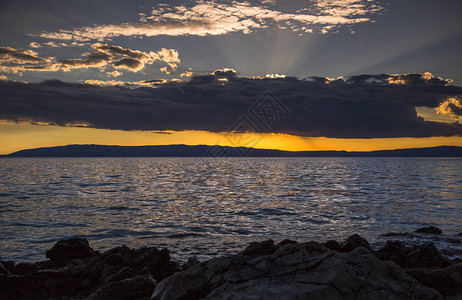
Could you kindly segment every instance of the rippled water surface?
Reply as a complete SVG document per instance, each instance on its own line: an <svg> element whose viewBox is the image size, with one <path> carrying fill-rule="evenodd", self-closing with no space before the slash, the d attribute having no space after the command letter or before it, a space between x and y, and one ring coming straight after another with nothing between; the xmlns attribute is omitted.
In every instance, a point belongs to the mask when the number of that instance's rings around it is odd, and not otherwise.
<svg viewBox="0 0 462 300"><path fill-rule="evenodd" d="M444 230L444 235L430 240L449 253L462 253L462 240L456 234L462 231L462 159L424 158L173 158L83 158L37 159L12 158L0 160L0 257L5 260L40 260L45 258L44 253L59 239L77 236L86 237L94 248L102 250L125 244L131 247L153 246L170 248L173 258L182 261L190 257L204 259L242 250L244 245L251 241L271 238L277 241L287 238L303 241L312 239L322 241L332 238L342 240L352 233L360 233L374 243L383 243L384 239L378 235L389 231L410 232L421 226L434 225ZM407 237L406 242L422 242L423 237Z"/></svg>

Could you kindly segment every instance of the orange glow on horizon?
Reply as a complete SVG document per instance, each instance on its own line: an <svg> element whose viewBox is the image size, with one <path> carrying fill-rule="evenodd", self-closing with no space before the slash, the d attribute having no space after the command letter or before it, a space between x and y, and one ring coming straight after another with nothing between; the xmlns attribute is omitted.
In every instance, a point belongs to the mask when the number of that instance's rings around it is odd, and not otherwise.
<svg viewBox="0 0 462 300"><path fill-rule="evenodd" d="M394 149L429 147L445 145L462 146L462 137L401 138L359 139L342 139L318 137L314 138L280 134L260 134L250 133L235 135L229 135L225 133L215 133L203 131L185 131L179 132L169 131L161 132L139 131L129 131L98 129L83 127L67 127L44 125L21 124L5 121L0 121L0 154L8 154L20 150L33 148L59 146L71 144L93 144L131 146L180 144L191 145L198 145L202 144L211 145L236 146L293 151L311 151L334 150L359 151L387 150Z"/></svg>

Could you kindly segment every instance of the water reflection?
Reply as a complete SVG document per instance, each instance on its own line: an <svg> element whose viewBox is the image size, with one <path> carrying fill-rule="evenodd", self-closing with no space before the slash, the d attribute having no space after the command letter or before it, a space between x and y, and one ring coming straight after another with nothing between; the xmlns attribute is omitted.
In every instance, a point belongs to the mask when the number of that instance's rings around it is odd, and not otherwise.
<svg viewBox="0 0 462 300"><path fill-rule="evenodd" d="M323 240L331 238L342 239L355 231L375 241L378 234L390 231L410 231L422 225L437 225L450 235L462 231L460 227L462 202L462 159L310 158L224 158L220 159L168 158L88 159L0 159L0 230L2 237L0 252L2 258L25 259L40 259L47 248L58 239L77 235L87 237L96 247L105 248L117 246L123 243L133 247L149 245L165 246L173 250L174 254L186 259L194 253L224 253L241 249L243 244L259 239L272 238L276 240L287 238L302 240L312 239Z"/></svg>

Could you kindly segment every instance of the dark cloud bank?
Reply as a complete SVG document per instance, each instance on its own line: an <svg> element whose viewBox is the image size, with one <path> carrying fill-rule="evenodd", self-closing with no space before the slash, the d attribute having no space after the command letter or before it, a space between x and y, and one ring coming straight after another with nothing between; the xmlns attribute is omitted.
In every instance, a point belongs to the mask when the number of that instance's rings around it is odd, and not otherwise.
<svg viewBox="0 0 462 300"><path fill-rule="evenodd" d="M448 85L449 81L424 74L390 75L363 75L335 80L322 77L312 77L306 80L291 78L239 78L233 71L215 71L212 75L196 76L187 82L171 82L152 87L109 86L69 83L53 80L36 83L25 83L0 80L0 118L17 121L43 122L69 126L85 123L97 128L128 130L204 130L214 132L226 132L243 116L249 116L248 121L257 132L270 132L249 115L249 109L269 90L277 97L289 111L289 116L271 121L271 131L312 137L353 138L420 137L462 135L462 125L455 123L428 122L418 117L414 107L424 106L436 109L450 97L462 96L462 88ZM453 114L460 117L460 110L454 109Z"/></svg>

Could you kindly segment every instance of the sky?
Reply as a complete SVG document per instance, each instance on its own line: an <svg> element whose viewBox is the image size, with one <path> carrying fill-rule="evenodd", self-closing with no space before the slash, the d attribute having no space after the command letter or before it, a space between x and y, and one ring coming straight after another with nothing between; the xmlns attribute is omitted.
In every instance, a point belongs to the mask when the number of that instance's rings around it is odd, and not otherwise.
<svg viewBox="0 0 462 300"><path fill-rule="evenodd" d="M460 53L462 46L462 3L458 0L326 0L200 1L169 1L5 0L0 5L0 155L23 149L71 144L96 144L129 145L198 144L240 146L289 150L337 150L362 151L445 145L462 145L462 59Z"/></svg>

